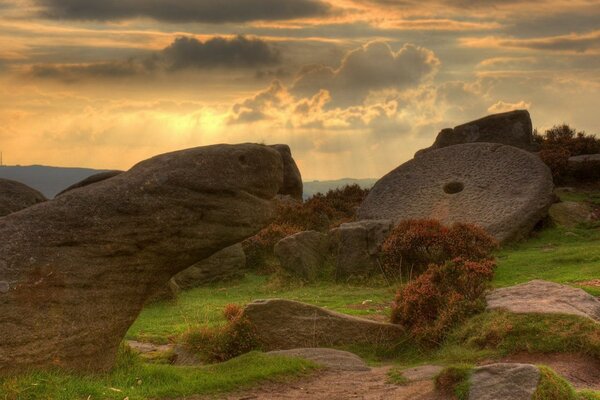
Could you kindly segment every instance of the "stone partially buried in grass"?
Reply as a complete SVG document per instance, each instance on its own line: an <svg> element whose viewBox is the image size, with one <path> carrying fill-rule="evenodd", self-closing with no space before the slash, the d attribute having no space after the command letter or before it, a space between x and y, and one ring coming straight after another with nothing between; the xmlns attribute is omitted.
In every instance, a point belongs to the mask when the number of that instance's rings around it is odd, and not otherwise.
<svg viewBox="0 0 600 400"><path fill-rule="evenodd" d="M498 400L502 399L519 400L531 400L533 395L536 391L540 380L540 372L536 366L528 364L498 363L475 368L470 378L469 393L468 400Z"/></svg>
<svg viewBox="0 0 600 400"><path fill-rule="evenodd" d="M447 147L428 152L396 168L377 182L358 210L359 219L390 219L396 224L403 220L418 219L435 219L446 225L462 222L480 226L501 242L519 239L527 235L537 223L547 215L548 209L554 201L552 176L549 169L536 155L511 146L488 143L472 143Z"/></svg>
<svg viewBox="0 0 600 400"><path fill-rule="evenodd" d="M243 314L255 328L263 350L279 350L309 347L324 347L355 344L389 345L398 342L403 336L405 332L399 325L378 322L335 312L311 305L295 301L279 299L259 300L250 303L244 310Z"/></svg>
<svg viewBox="0 0 600 400"><path fill-rule="evenodd" d="M502 309L514 313L567 314L585 317L600 322L600 300L580 289L566 285L540 280L534 280L526 283L510 287L496 289L487 296L487 309L492 310Z"/></svg>

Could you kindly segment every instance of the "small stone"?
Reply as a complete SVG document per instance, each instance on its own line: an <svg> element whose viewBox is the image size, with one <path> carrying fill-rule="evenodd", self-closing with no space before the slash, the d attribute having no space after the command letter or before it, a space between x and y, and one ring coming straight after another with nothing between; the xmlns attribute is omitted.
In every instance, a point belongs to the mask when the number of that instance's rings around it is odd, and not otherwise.
<svg viewBox="0 0 600 400"><path fill-rule="evenodd" d="M479 367L475 369L470 379L469 400L498 400L502 399L519 400L530 400L535 392L537 388L540 378L540 373L537 367L527 364L498 363Z"/></svg>
<svg viewBox="0 0 600 400"><path fill-rule="evenodd" d="M0 294L3 294L8 293L9 289L10 291L10 286L8 282L2 281L0 281Z"/></svg>

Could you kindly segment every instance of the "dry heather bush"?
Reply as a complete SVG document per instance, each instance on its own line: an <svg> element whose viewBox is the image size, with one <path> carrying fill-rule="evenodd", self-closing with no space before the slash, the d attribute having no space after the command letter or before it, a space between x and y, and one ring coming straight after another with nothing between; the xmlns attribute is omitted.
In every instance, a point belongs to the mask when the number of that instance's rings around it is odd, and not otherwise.
<svg viewBox="0 0 600 400"><path fill-rule="evenodd" d="M279 204L275 220L256 235L246 240L242 244L246 254L248 267L254 269L263 269L270 264L274 257L273 250L275 244L285 237L302 231L313 230L324 232L345 222L349 222L355 219L356 211L368 193L369 189L363 189L355 184L332 190L324 194L319 193L310 198L303 203L283 202Z"/></svg>
<svg viewBox="0 0 600 400"><path fill-rule="evenodd" d="M421 275L404 286L399 290L393 303L391 319L393 323L402 325L415 339L424 344L432 345L438 345L455 325L472 315L485 309L485 293L493 276L495 265L493 260L470 261L458 258L440 265L432 265Z"/></svg>
<svg viewBox="0 0 600 400"><path fill-rule="evenodd" d="M204 362L222 362L259 348L258 336L254 327L243 315L243 310L239 305L233 304L228 304L223 311L224 317L228 320L225 325L218 327L204 327L190 331L185 335L184 341L189 349L199 355Z"/></svg>
<svg viewBox="0 0 600 400"><path fill-rule="evenodd" d="M596 179L600 176L597 163L590 163L589 165L583 164L575 171L568 170L568 158L574 156L600 153L600 140L594 135L589 135L582 131L578 131L566 124L561 125L557 125L545 131L544 135L535 134L535 139L541 146L540 155L542 159L549 167L556 182L563 183L570 177L579 180L585 180Z"/></svg>
<svg viewBox="0 0 600 400"><path fill-rule="evenodd" d="M381 247L381 259L383 267L387 274L397 276L411 272L422 272L431 264L440 264L458 257L470 260L480 260L490 257L491 252L497 248L498 244L496 240L481 228L471 224L457 223L449 227L444 226L437 220L408 220L402 222L394 228Z"/></svg>

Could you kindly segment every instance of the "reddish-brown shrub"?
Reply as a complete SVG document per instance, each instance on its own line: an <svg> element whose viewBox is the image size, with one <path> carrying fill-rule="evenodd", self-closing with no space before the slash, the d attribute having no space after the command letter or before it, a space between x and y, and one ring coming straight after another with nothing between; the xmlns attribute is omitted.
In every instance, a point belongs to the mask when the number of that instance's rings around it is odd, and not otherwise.
<svg viewBox="0 0 600 400"><path fill-rule="evenodd" d="M228 322L224 325L219 327L204 327L192 330L185 334L184 341L189 349L200 356L203 361L208 362L222 362L259 348L259 344L258 337L255 329L248 319L242 315L242 309L239 305L233 304L228 304L225 308L223 313Z"/></svg>
<svg viewBox="0 0 600 400"><path fill-rule="evenodd" d="M451 328L471 315L483 310L485 306L485 292L493 276L495 265L493 260L470 261L458 258L440 265L432 265L421 275L404 286L398 291L392 310L391 322L402 325L416 339L426 344L439 344Z"/></svg>
<svg viewBox="0 0 600 400"><path fill-rule="evenodd" d="M498 245L495 239L482 229L471 224L457 223L449 227L443 226L438 220L408 220L402 222L395 227L381 246L381 259L385 272L396 275L413 271L420 272L432 264L440 264L458 257L466 259L477 260L487 258Z"/></svg>
<svg viewBox="0 0 600 400"><path fill-rule="evenodd" d="M557 147L555 148L545 148L540 151L539 155L543 162L550 168L553 178L555 182L559 182L567 177L568 171L568 160L571 155L569 151L564 148Z"/></svg>

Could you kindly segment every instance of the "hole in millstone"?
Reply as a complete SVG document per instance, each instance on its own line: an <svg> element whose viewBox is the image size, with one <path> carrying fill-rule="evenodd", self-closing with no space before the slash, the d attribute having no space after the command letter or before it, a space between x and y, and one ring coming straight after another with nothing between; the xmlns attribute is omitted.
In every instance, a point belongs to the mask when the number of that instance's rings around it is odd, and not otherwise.
<svg viewBox="0 0 600 400"><path fill-rule="evenodd" d="M464 190L464 185L462 182L458 182L454 181L449 183L445 185L443 189L445 193L450 194L455 194L460 192Z"/></svg>

